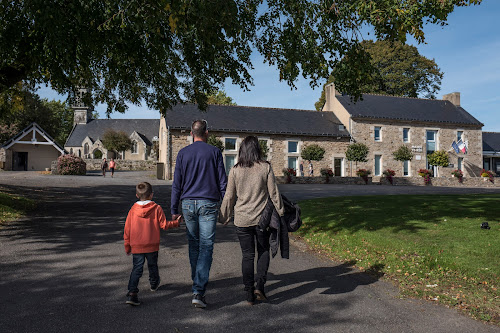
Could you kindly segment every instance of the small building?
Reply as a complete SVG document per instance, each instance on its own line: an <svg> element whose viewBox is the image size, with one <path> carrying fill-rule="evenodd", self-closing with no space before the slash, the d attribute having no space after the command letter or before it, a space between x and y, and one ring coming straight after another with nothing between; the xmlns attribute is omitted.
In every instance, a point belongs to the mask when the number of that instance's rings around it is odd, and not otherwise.
<svg viewBox="0 0 500 333"><path fill-rule="evenodd" d="M51 167L51 162L60 156L65 154L64 149L54 141L52 137L40 127L37 123L34 122L6 142L1 148L2 151L3 169L7 171L41 171Z"/></svg>
<svg viewBox="0 0 500 333"><path fill-rule="evenodd" d="M493 171L498 176L500 176L500 132L483 132L483 146L482 144L483 152L483 169Z"/></svg>
<svg viewBox="0 0 500 333"><path fill-rule="evenodd" d="M335 88L335 84L330 84L325 87L326 102L322 110L324 112L333 112L350 134L354 142L365 143L369 149L368 161L364 163L358 163L357 167L370 170L373 176L381 176L384 170L389 169L396 171L396 176L418 176L418 169L433 169L434 176L441 176L450 177L453 170L458 169L462 170L465 176L478 177L483 166L482 147L483 149L482 128L483 124L476 119L460 106L460 93L454 93L443 96L443 100L437 100L364 94L361 100L354 103L349 96L340 94ZM450 164L447 168L437 168L429 165L427 156L437 150L449 152ZM403 145L409 147L413 152L414 156L411 161L400 162L393 159L393 152ZM451 147L453 142L463 142L466 147L465 153L461 151L457 152Z"/></svg>
<svg viewBox="0 0 500 333"><path fill-rule="evenodd" d="M207 121L209 134L214 135L223 142L225 148L223 152L224 163L227 172L237 163L239 147L243 139L249 135L255 135L267 148L267 154L266 159L271 163L275 175L282 176L284 167L299 170L299 166L303 161L306 174L308 168L301 156L301 152L307 145L316 144L326 150L322 161L314 162L314 175L318 176L321 168L331 168L337 176L344 176L348 169L345 160L345 153L350 140L349 134L341 123L333 113L302 110L239 106L210 105L206 112L201 112L195 104L180 104L167 111L165 118L161 118L159 136L159 162L164 163L164 179L172 179L177 155L179 150L193 142L189 131L194 120L203 119Z"/></svg>

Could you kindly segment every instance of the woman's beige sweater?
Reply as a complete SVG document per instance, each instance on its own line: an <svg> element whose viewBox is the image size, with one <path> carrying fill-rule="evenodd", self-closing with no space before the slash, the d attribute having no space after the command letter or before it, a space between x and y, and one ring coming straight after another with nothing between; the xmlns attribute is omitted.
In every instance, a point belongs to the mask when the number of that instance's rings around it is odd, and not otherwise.
<svg viewBox="0 0 500 333"><path fill-rule="evenodd" d="M234 213L234 224L239 227L246 227L258 225L260 217L266 205L268 198L271 198L274 205L280 216L284 215L284 209L281 197L276 183L274 174L269 163L263 162L255 163L251 168L241 167L234 167L230 170L226 192L221 207L221 219L222 223L228 222Z"/></svg>

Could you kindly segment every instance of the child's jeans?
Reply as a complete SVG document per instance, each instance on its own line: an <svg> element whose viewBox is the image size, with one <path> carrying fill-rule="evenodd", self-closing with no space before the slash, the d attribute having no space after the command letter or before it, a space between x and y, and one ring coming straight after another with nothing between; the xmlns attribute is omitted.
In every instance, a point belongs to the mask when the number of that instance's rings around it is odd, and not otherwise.
<svg viewBox="0 0 500 333"><path fill-rule="evenodd" d="M130 277L128 287L129 293L136 293L139 291L138 286L139 281L143 273L143 268L146 258L149 272L149 281L151 286L154 287L159 283L159 272L157 263L158 259L158 251L156 251L151 253L133 254L133 268Z"/></svg>

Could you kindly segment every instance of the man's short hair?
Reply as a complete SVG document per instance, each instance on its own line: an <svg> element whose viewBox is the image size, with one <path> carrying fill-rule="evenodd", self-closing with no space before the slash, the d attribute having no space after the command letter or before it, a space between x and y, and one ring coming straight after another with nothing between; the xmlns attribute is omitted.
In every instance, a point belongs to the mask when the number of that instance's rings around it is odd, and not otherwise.
<svg viewBox="0 0 500 333"><path fill-rule="evenodd" d="M207 122L204 120L197 120L192 123L191 130L194 137L196 137L200 138L204 137L207 130Z"/></svg>
<svg viewBox="0 0 500 333"><path fill-rule="evenodd" d="M142 201L147 200L151 195L153 193L152 186L150 183L146 182L141 182L143 183L139 183L136 187L136 193L138 198Z"/></svg>

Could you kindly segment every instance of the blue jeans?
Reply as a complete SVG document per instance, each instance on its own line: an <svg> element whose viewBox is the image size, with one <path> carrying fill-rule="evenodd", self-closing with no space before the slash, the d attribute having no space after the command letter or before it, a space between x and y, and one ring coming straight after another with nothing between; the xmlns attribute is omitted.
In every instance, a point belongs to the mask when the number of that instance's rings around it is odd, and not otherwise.
<svg viewBox="0 0 500 333"><path fill-rule="evenodd" d="M185 221L189 247L189 256L191 268L191 275L193 282L192 290L193 294L199 294L203 296L205 293L209 278L209 274L212 262L214 241L219 209L219 202L210 200L195 200L187 199L182 201L182 211Z"/></svg>
<svg viewBox="0 0 500 333"><path fill-rule="evenodd" d="M149 281L151 286L154 287L159 283L159 272L157 263L158 259L158 251L156 251L151 253L133 254L133 268L130 277L128 287L129 293L136 293L139 291L138 286L139 281L143 273L143 267L146 259L148 264L149 276Z"/></svg>

